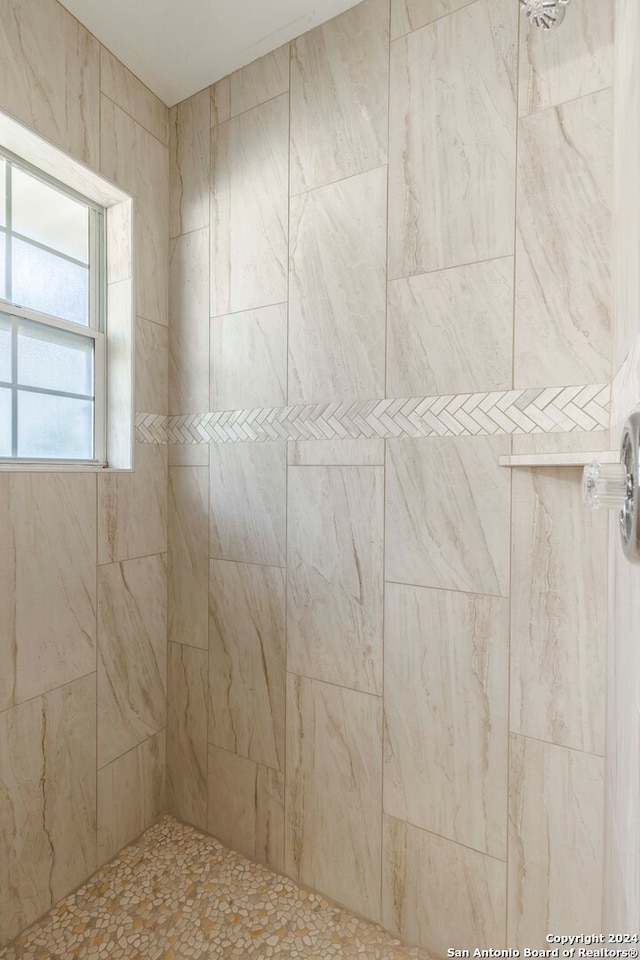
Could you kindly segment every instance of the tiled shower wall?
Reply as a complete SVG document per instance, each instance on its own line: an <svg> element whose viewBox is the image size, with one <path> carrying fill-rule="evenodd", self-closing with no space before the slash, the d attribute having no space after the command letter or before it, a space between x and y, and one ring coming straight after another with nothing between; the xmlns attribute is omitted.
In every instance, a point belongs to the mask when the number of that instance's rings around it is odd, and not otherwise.
<svg viewBox="0 0 640 960"><path fill-rule="evenodd" d="M640 807L640 646L638 642L638 626L640 615L640 577L637 566L627 563L620 548L616 517L611 520L610 569L606 808L605 922L609 930L640 931L640 829L638 815ZM640 7L629 0L618 0L616 15L615 135L614 256L614 384L611 422L613 447L618 448L625 419L640 400L640 190L638 175L640 164Z"/></svg>
<svg viewBox="0 0 640 960"><path fill-rule="evenodd" d="M609 448L609 431L458 436L454 421L445 436L350 439L170 444L169 449L169 638L168 793L171 810L237 848L437 952L453 947L543 946L547 932L577 933L601 927L607 528L605 517L588 515L582 506L577 468L507 469L497 464L501 454ZM558 32L527 31L513 0L367 0L350 11L173 108L170 117L170 413L175 416L302 405L607 383L610 377L613 1L571 6Z"/></svg>
<svg viewBox="0 0 640 960"><path fill-rule="evenodd" d="M137 445L134 473L118 474L4 472L0 478L0 946L83 881L164 810L166 655L166 550L167 450L161 446ZM136 196L136 392L139 409L167 413L168 110L54 0L0 0L0 108ZM109 284L109 296L118 297L118 283Z"/></svg>

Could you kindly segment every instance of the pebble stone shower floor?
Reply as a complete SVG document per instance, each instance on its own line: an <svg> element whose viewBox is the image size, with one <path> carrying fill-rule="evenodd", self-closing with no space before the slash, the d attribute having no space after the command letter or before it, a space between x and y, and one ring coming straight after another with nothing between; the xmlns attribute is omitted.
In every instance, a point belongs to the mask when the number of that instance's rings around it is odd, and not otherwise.
<svg viewBox="0 0 640 960"><path fill-rule="evenodd" d="M329 960L356 957L380 960L429 960L429 954L417 948L407 948L380 927L360 919L315 894L222 846L218 841L166 816L30 928L0 953L0 960L187 960L213 960L219 958L289 958L298 960Z"/></svg>

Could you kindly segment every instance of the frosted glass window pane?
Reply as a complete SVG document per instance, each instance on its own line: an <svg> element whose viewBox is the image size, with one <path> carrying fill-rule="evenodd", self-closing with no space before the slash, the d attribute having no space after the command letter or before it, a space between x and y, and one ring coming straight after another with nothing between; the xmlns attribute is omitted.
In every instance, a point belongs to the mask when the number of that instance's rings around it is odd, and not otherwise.
<svg viewBox="0 0 640 960"><path fill-rule="evenodd" d="M6 162L2 159L0 159L0 226L6 226Z"/></svg>
<svg viewBox="0 0 640 960"><path fill-rule="evenodd" d="M12 230L55 249L88 264L89 212L87 206L63 194L53 187L33 177L16 167L12 167Z"/></svg>
<svg viewBox="0 0 640 960"><path fill-rule="evenodd" d="M20 306L34 309L44 313L84 325L89 324L89 268L82 267L14 238L12 245L12 301Z"/></svg>
<svg viewBox="0 0 640 960"><path fill-rule="evenodd" d="M93 341L51 328L44 328L21 320L18 336L17 381L20 386L29 386L78 394L93 395Z"/></svg>
<svg viewBox="0 0 640 960"><path fill-rule="evenodd" d="M6 243L5 234L0 232L0 297L7 299L5 280L5 265L6 267L5 257Z"/></svg>
<svg viewBox="0 0 640 960"><path fill-rule="evenodd" d="M0 388L0 457L11 457L11 391L7 388Z"/></svg>
<svg viewBox="0 0 640 960"><path fill-rule="evenodd" d="M93 459L93 402L77 400L59 396L18 391L18 458L88 459Z"/></svg>
<svg viewBox="0 0 640 960"><path fill-rule="evenodd" d="M0 381L11 382L11 319L5 314L0 314Z"/></svg>

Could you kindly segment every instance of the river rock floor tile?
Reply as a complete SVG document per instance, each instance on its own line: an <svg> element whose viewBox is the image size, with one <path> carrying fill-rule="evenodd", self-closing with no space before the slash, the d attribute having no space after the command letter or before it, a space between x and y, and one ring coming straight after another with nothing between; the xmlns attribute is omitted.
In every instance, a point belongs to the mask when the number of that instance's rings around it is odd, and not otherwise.
<svg viewBox="0 0 640 960"><path fill-rule="evenodd" d="M217 840L166 816L84 884L0 952L0 960L178 960L213 960L219 958L287 958L293 960L327 960L360 957L369 960L429 960L428 954L417 948L407 948L378 926L362 920L315 894L222 846Z"/></svg>

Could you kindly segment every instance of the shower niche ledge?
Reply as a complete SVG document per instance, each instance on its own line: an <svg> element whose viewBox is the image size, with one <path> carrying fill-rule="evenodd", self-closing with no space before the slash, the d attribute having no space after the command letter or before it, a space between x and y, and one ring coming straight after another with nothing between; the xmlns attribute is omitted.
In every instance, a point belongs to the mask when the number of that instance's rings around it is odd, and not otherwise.
<svg viewBox="0 0 640 960"><path fill-rule="evenodd" d="M590 452L546 453L526 454L504 455L499 457L499 465L505 467L558 467L565 466L569 467L584 466L594 461L602 463L620 463L620 451L596 451Z"/></svg>

